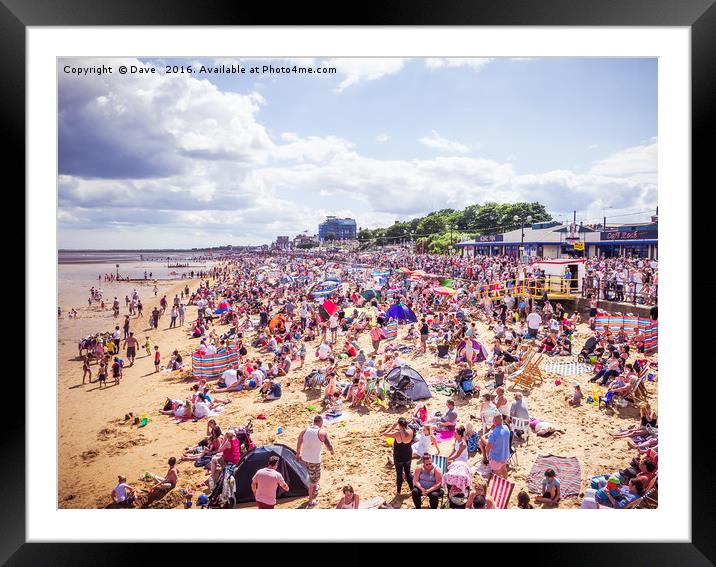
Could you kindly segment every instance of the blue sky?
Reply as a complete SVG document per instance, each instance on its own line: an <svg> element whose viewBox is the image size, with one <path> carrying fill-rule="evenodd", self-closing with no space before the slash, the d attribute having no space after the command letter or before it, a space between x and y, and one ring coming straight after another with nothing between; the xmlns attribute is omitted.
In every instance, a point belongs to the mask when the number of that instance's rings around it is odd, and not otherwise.
<svg viewBox="0 0 716 567"><path fill-rule="evenodd" d="M448 206L456 208L487 201L540 200L556 218L578 209L578 218L587 222L601 218L603 209L623 222L645 220L656 206L657 106L657 61L653 59L531 59L364 59L268 61L220 60L170 60L177 65L217 64L335 66L339 72L332 75L183 75L78 77L59 73L60 138L59 237L61 248L100 247L184 246L270 242L278 234L314 233L324 214L354 216L362 227L381 226ZM62 60L74 65L121 64L121 60ZM162 68L161 60L141 60Z"/></svg>

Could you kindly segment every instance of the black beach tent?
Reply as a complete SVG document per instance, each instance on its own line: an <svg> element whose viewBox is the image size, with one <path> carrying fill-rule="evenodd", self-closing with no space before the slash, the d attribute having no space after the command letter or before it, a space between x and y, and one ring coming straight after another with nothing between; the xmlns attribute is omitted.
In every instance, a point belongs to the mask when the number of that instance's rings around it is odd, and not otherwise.
<svg viewBox="0 0 716 567"><path fill-rule="evenodd" d="M390 385L394 386L404 377L409 377L414 386L405 392L413 401L430 398L431 396L430 390L428 385L418 371L406 365L401 367L397 367L393 369L387 374L386 379Z"/></svg>
<svg viewBox="0 0 716 567"><path fill-rule="evenodd" d="M283 477L289 487L288 493L278 488L277 498L288 498L304 496L308 496L308 485L309 481L307 469L296 458L295 450L281 444L271 444L260 447L256 447L244 454L236 467L234 475L236 482L236 503L246 503L255 501L251 488L252 480L257 471L268 466L269 457L276 454L280 459L277 470Z"/></svg>

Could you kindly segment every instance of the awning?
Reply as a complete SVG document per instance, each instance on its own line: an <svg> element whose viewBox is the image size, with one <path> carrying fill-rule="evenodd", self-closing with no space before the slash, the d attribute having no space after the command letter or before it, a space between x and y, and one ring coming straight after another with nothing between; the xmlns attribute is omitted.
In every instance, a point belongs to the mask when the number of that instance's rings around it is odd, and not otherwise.
<svg viewBox="0 0 716 567"><path fill-rule="evenodd" d="M659 239L633 239L631 240L605 240L589 242L585 242L586 245L596 245L619 244L657 244Z"/></svg>

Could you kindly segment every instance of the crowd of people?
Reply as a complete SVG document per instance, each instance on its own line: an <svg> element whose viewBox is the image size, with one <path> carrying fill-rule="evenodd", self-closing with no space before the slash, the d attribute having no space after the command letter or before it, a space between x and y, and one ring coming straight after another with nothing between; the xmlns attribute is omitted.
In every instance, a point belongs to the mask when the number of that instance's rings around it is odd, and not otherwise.
<svg viewBox="0 0 716 567"><path fill-rule="evenodd" d="M509 477L509 463L515 451L513 441L527 433L521 424L530 417L525 398L519 391L508 401L504 386L509 376L527 364L532 351L545 356L574 356L573 337L582 317L550 299L535 283L542 275L539 270L514 258L497 256L470 258L410 254L401 250L372 254L370 267L359 254L334 258L325 254L239 255L213 268L192 292L187 285L171 302L164 295L150 314L150 328L159 330L159 319L169 310L169 329L182 326L197 345L187 356L204 357L227 352L236 353L237 362L223 372L212 386L201 379L184 399L168 399L160 413L183 419L202 419L231 401L215 395L253 389L267 402L280 399L291 372L302 369L308 352L315 353L318 368L304 379L304 388L321 388L322 413L297 438L296 455L309 474L308 507L317 506L323 447L335 453L321 416L340 417L345 406L367 406L369 401L387 403L389 387L381 387L388 372L443 345L464 347L455 372L472 372L478 362L485 361L487 388L475 392L480 398L479 419L459 419L453 399L448 400L445 412L428 416L423 405L409 418L403 417L383 432L393 447L392 465L396 475L396 495L407 485L416 509L427 503L433 509L446 494L452 502L459 502L432 456L442 454L435 434L453 433L452 450L446 456L447 471L467 465L467 459L477 454L487 476ZM597 360L592 382L598 382L615 396L627 397L648 362L643 354L644 336L629 336L607 330L593 333L595 347L589 354ZM120 351L120 341L130 368L143 345L147 356L154 356L155 371L184 369L184 357L176 349L163 367L159 350L148 338L142 346L130 328L130 314L142 319L142 303L136 293L124 298L128 313L122 333L117 325L110 341L101 341L100 386L107 381L108 368L119 385L125 367ZM227 464L237 464L240 454L234 431L222 429L211 419L204 439L180 458L205 463L208 473L207 486L218 484ZM620 259L588 261L588 274L602 282L615 282L621 300L628 300L628 283L639 283L636 292L648 297L647 286L657 284L656 262ZM274 507L276 489L287 490L286 481L277 470L278 461L272 460L253 478L251 488L261 509ZM598 504L613 506L647 490L642 478L620 475L620 489L604 489L615 475L609 474L598 488ZM482 474L461 488L467 508L493 508ZM648 429L643 425L627 438L637 451L655 451L656 414L650 414ZM546 470L542 492L533 503L557 507L560 501L560 481L553 470ZM389 311L398 305L410 315L400 319L397 339L388 340ZM360 500L350 485L345 486L336 508L357 508ZM340 282L329 294L314 296L315 284L331 277ZM114 501L128 501L133 492L122 479L113 493ZM578 386L567 407L580 405L584 396ZM83 363L83 380L92 378L89 353ZM434 288L448 278L453 292L437 293ZM519 508L533 507L525 491L518 496ZM593 297L589 323L593 325L599 297ZM174 474L167 473L157 486L170 485ZM196 319L188 320L188 306L196 307ZM488 336L477 332L478 322L488 327ZM551 424L542 423L542 430L549 431Z"/></svg>

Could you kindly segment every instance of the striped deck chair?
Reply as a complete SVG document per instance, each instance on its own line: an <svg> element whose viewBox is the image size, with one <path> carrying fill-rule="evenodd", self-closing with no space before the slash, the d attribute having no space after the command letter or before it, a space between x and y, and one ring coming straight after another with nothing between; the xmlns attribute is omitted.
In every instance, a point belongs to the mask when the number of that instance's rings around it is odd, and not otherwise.
<svg viewBox="0 0 716 567"><path fill-rule="evenodd" d="M493 474L488 482L487 492L488 496L492 499L497 509L506 509L513 490L516 484L496 474Z"/></svg>
<svg viewBox="0 0 716 567"><path fill-rule="evenodd" d="M440 455L431 455L431 459L434 465L440 470L444 476L447 471L447 457Z"/></svg>

